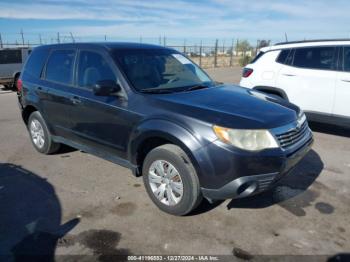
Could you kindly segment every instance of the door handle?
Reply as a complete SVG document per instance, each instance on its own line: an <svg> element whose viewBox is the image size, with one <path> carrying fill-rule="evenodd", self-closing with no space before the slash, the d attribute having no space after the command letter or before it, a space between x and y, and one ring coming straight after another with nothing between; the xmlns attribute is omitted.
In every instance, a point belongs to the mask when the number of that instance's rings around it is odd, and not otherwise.
<svg viewBox="0 0 350 262"><path fill-rule="evenodd" d="M340 81L346 82L350 82L350 80L343 79L343 80Z"/></svg>
<svg viewBox="0 0 350 262"><path fill-rule="evenodd" d="M292 77L297 75L291 74L284 74L282 75Z"/></svg>
<svg viewBox="0 0 350 262"><path fill-rule="evenodd" d="M74 96L69 99L71 100L73 104L80 104L81 102L80 98L76 96Z"/></svg>

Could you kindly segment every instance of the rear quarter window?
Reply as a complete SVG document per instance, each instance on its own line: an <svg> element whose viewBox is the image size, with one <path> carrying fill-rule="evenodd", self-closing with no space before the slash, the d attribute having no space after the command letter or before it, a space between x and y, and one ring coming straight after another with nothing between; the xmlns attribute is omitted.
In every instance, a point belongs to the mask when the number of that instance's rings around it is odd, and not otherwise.
<svg viewBox="0 0 350 262"><path fill-rule="evenodd" d="M42 71L49 52L47 49L39 49L33 51L28 58L28 59L25 65L23 74L29 74L34 77L39 78L40 78L41 74Z"/></svg>
<svg viewBox="0 0 350 262"><path fill-rule="evenodd" d="M22 63L22 57L21 50L19 49L12 49L14 50L9 49L7 50L0 50L0 64L15 64Z"/></svg>
<svg viewBox="0 0 350 262"><path fill-rule="evenodd" d="M252 64L259 60L265 53L265 52L260 51L250 63Z"/></svg>
<svg viewBox="0 0 350 262"><path fill-rule="evenodd" d="M276 62L283 64L287 64L287 58L290 52L290 49L283 49L279 54L276 60Z"/></svg>

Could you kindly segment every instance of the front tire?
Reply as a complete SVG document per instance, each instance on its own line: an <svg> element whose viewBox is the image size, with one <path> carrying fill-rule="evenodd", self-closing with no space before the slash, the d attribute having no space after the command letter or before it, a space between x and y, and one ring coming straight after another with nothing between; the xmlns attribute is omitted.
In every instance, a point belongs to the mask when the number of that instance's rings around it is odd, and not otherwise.
<svg viewBox="0 0 350 262"><path fill-rule="evenodd" d="M39 111L36 111L31 114L29 118L27 127L30 135L31 141L33 145L37 151L43 154L50 154L54 153L58 151L60 147L60 144L54 142L45 122L41 115Z"/></svg>
<svg viewBox="0 0 350 262"><path fill-rule="evenodd" d="M197 174L190 160L184 151L178 146L171 144L166 144L156 148L149 152L144 161L142 171L144 184L148 194L156 206L163 211L170 214L180 216L188 214L198 206L202 200L202 196L200 191L200 187Z"/></svg>

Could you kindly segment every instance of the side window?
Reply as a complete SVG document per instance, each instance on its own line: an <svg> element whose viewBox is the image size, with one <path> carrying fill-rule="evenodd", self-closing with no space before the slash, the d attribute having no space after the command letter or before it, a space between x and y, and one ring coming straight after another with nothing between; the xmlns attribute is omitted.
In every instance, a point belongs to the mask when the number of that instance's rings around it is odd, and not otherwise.
<svg viewBox="0 0 350 262"><path fill-rule="evenodd" d="M323 69L327 70L333 69L334 65L334 57L336 53L336 48L334 47L314 47L310 48L297 48L295 51L293 65L298 67L316 69Z"/></svg>
<svg viewBox="0 0 350 262"><path fill-rule="evenodd" d="M76 52L73 50L56 50L51 53L51 54L47 63L46 68L46 80L57 82L64 84L72 84L73 77L73 73L74 61Z"/></svg>
<svg viewBox="0 0 350 262"><path fill-rule="evenodd" d="M350 72L350 47L348 46L347 46L345 47L344 48L343 58L344 62L344 71L349 72Z"/></svg>
<svg viewBox="0 0 350 262"><path fill-rule="evenodd" d="M103 56L97 53L89 51L81 51L79 56L78 75L78 85L81 87L92 88L98 81L103 80L111 80L116 81L117 79L106 60L103 57Z"/></svg>
<svg viewBox="0 0 350 262"><path fill-rule="evenodd" d="M286 63L287 59L287 58L290 52L290 49L283 49L285 50L281 50L281 51L277 58L276 62L283 64L288 64Z"/></svg>
<svg viewBox="0 0 350 262"><path fill-rule="evenodd" d="M25 65L24 72L25 75L27 73L35 77L39 78L41 75L42 70L48 54L48 50L46 49L37 49L39 50L35 50L29 57L28 60Z"/></svg>
<svg viewBox="0 0 350 262"><path fill-rule="evenodd" d="M20 49L16 49L12 50L10 49L6 50L6 49L0 51L0 64L11 64L22 63L22 58L21 51Z"/></svg>

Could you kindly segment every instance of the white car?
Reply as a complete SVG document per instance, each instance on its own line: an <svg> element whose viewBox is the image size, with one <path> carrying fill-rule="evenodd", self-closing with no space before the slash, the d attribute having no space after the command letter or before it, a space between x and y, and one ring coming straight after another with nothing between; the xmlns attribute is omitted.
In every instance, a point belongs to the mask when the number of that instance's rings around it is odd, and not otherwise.
<svg viewBox="0 0 350 262"><path fill-rule="evenodd" d="M20 72L24 63L32 50L26 47L19 47L17 48L8 48L0 49L0 85L4 85L5 87L9 87L17 91L17 81L20 75Z"/></svg>
<svg viewBox="0 0 350 262"><path fill-rule="evenodd" d="M251 88L284 98L301 107L306 113L310 121L323 122L350 127L350 40L319 40L317 41L312 41L290 42L277 44L273 46L262 48L253 61L244 68L240 85L244 87Z"/></svg>

